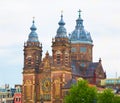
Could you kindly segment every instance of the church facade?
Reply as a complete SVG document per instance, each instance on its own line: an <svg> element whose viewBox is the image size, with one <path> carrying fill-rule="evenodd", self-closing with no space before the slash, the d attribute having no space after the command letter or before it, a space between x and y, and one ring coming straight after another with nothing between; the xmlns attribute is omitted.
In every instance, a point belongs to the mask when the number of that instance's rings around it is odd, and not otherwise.
<svg viewBox="0 0 120 103"><path fill-rule="evenodd" d="M39 42L38 36L36 32L36 28L34 20L32 25L30 34L29 34L27 42L24 45L24 60L23 75L22 96L22 103L63 103L63 99L64 97L68 92L72 84L76 83L77 79L81 77L89 81L89 83L99 86L100 82L100 80L106 78L106 75L104 71L101 63L101 59L97 62L93 62L92 50L93 46L93 42L91 36L89 32L85 31L83 24L83 19L81 18L81 14L79 10L79 15L77 21L76 19L76 24L75 29L72 33L67 36L66 28L64 27L65 23L63 19L63 15L61 13L61 18L58 24L59 24L56 35L55 36L52 40L52 56L49 55L48 50L46 53L45 57L42 58L42 43Z"/></svg>

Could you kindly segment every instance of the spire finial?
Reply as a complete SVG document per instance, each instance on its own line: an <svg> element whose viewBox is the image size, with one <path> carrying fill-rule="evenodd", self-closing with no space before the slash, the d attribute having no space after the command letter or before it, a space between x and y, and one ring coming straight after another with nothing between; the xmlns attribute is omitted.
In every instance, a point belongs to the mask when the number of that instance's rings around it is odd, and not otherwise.
<svg viewBox="0 0 120 103"><path fill-rule="evenodd" d="M100 57L99 60L100 63L102 61Z"/></svg>
<svg viewBox="0 0 120 103"><path fill-rule="evenodd" d="M30 29L32 30L30 31L33 31L37 29L34 23L35 23L34 19L36 18L34 16L33 19L32 23L33 23Z"/></svg>
<svg viewBox="0 0 120 103"><path fill-rule="evenodd" d="M62 26L63 25L64 27L65 23L63 20L63 10L61 10L61 19L58 24Z"/></svg>
<svg viewBox="0 0 120 103"><path fill-rule="evenodd" d="M61 10L61 15L63 15L63 10Z"/></svg>
<svg viewBox="0 0 120 103"><path fill-rule="evenodd" d="M61 10L61 20L63 17L63 10Z"/></svg>
<svg viewBox="0 0 120 103"><path fill-rule="evenodd" d="M81 12L82 12L79 8L78 14L79 12L79 18L81 18Z"/></svg>
<svg viewBox="0 0 120 103"><path fill-rule="evenodd" d="M35 18L33 15L33 24L35 21L34 22Z"/></svg>

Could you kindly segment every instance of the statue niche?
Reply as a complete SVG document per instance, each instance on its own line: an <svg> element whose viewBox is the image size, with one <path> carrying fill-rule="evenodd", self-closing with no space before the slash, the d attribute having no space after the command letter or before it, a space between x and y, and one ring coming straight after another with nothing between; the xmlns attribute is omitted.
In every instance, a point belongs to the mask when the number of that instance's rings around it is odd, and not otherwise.
<svg viewBox="0 0 120 103"><path fill-rule="evenodd" d="M60 98L60 78L58 78L54 80L55 90L55 98Z"/></svg>

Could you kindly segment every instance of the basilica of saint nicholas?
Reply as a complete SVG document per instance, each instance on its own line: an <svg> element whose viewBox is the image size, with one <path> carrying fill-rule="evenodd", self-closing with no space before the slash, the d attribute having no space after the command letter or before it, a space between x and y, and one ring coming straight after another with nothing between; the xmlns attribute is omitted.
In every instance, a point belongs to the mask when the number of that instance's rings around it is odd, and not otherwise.
<svg viewBox="0 0 120 103"><path fill-rule="evenodd" d="M78 19L76 20L76 24L75 29L70 33L72 34L67 35L66 28L64 27L65 23L63 19L63 14L61 14L61 17L59 22L58 23L59 27L58 28L55 36L52 40L52 46L51 44L52 50L52 55L49 55L48 50L46 53L45 57L42 57L42 44L39 40L36 31L35 21L33 19L33 23L30 29L31 31L29 35L27 40L24 45L24 60L23 75L22 96L22 103L63 103L63 99L64 97L68 92L72 84L75 84L78 78L82 78L87 80L92 84L99 86L100 84L100 80L106 78L106 74L103 69L100 58L98 62L93 62L93 41L91 37L90 32L87 32L84 28L83 24L83 20L81 17L81 12L79 11Z"/></svg>

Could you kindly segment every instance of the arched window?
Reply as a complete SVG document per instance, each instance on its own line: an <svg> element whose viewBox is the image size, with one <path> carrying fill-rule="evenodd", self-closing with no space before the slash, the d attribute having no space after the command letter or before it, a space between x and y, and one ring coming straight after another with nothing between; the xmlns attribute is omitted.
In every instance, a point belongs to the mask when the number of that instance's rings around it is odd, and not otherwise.
<svg viewBox="0 0 120 103"><path fill-rule="evenodd" d="M69 55L67 51L66 50L64 59L65 65L69 65Z"/></svg>
<svg viewBox="0 0 120 103"><path fill-rule="evenodd" d="M61 59L60 54L57 54L56 58L57 60L57 64L61 64L61 60L59 59Z"/></svg>
<svg viewBox="0 0 120 103"><path fill-rule="evenodd" d="M59 66L61 63L61 53L62 52L58 51L56 53L56 62Z"/></svg>

